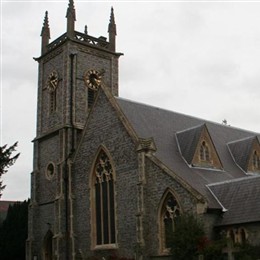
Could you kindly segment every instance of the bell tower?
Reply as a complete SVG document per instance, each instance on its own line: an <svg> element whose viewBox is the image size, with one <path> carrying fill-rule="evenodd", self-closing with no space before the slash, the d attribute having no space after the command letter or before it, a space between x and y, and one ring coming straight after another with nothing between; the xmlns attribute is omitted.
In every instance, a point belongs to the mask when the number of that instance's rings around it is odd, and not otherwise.
<svg viewBox="0 0 260 260"><path fill-rule="evenodd" d="M73 0L69 0L66 17L67 21L67 31L50 43L50 30L48 13L46 10L41 35L41 56L34 59L39 63L37 111L37 123L36 136L34 140L34 150L33 171L31 175L31 202L29 210L29 221L27 245L27 260L36 259L76 259L71 254L71 246L70 237L74 234L70 234L69 218L71 194L69 170L71 158L78 144L86 119L95 99L96 93L101 83L109 89L114 96L118 96L118 60L122 54L116 52L116 27L113 7L111 10L110 19L108 27L108 40L105 36L95 37L88 35L86 26L84 32L75 31L76 13Z"/></svg>

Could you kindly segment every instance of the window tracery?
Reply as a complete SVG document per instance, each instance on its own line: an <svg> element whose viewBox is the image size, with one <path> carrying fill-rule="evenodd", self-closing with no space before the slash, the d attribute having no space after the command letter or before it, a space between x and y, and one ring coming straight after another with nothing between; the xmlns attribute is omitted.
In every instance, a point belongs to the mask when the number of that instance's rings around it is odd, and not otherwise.
<svg viewBox="0 0 260 260"><path fill-rule="evenodd" d="M161 209L161 213L162 237L162 244L163 250L167 250L170 246L172 234L175 230L175 227L176 219L180 214L180 208L178 203L176 199L170 191L166 196L162 205Z"/></svg>
<svg viewBox="0 0 260 260"><path fill-rule="evenodd" d="M95 177L94 186L94 193L95 201L94 205L95 213L95 235L96 233L95 241L95 245L104 245L113 244L116 242L115 231L115 214L114 191L114 178L113 169L109 158L105 152L101 150L97 158L94 168L94 179Z"/></svg>

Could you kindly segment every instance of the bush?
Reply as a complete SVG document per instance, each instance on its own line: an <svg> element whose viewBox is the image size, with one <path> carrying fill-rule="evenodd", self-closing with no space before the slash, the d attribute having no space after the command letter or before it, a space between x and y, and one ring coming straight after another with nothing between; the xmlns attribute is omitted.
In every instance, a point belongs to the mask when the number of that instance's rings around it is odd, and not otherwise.
<svg viewBox="0 0 260 260"><path fill-rule="evenodd" d="M222 252L222 247L223 249L226 245L226 239L221 239L214 241L210 241L207 246L203 249L204 260L222 260L226 259Z"/></svg>
<svg viewBox="0 0 260 260"><path fill-rule="evenodd" d="M260 245L251 245L247 243L242 245L237 245L239 251L235 253L235 259L238 260L258 260L260 255Z"/></svg>
<svg viewBox="0 0 260 260"><path fill-rule="evenodd" d="M176 220L175 229L170 240L171 246L171 252L174 259L183 260L187 260L198 259L198 255L203 252L205 246L206 240L204 231L202 223L196 218L192 215L180 215Z"/></svg>

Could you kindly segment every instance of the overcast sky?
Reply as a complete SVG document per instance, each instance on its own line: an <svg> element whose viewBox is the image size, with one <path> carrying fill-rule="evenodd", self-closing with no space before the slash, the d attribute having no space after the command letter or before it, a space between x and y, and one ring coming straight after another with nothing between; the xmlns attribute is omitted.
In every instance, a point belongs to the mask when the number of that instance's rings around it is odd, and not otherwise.
<svg viewBox="0 0 260 260"><path fill-rule="evenodd" d="M111 6L114 7L117 30L117 51L125 53L120 59L120 96L126 98L221 123L224 118L231 126L260 132L260 2L256 1L237 2L233 1L118 1L76 1L76 30L82 32L87 24L89 34L96 37L106 36ZM40 35L45 11L49 10L49 19L52 41L65 32L66 24L65 18L68 1L10 1L1 0L1 145L6 143L10 145L19 140L18 150L22 155L5 176L4 182L7 186L2 197L3 200L24 200L30 196L30 174L32 170L33 147L31 141L35 137L38 64L32 58L40 56L41 40Z"/></svg>

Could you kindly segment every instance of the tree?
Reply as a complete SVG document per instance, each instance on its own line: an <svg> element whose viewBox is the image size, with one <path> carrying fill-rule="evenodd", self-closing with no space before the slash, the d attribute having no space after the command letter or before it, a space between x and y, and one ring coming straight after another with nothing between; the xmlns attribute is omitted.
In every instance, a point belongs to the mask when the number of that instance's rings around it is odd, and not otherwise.
<svg viewBox="0 0 260 260"><path fill-rule="evenodd" d="M222 253L222 249L226 244L226 239L219 237L215 240L209 240L204 231L204 227L201 221L197 219L194 215L184 214L176 218L175 229L171 236L171 251L173 259L182 260L197 260L199 255L203 255L203 260L221 260L226 259Z"/></svg>
<svg viewBox="0 0 260 260"><path fill-rule="evenodd" d="M27 233L28 223L28 210L29 200L22 202L17 202L9 206L6 219L3 222L0 228L0 256L1 260L25 260L25 248L26 240L28 232Z"/></svg>
<svg viewBox="0 0 260 260"><path fill-rule="evenodd" d="M19 157L20 153L17 154L13 156L12 155L12 154L15 150L16 152L17 142L12 145L13 146L7 147L7 144L3 146L0 146L0 197L1 199L2 191L5 187L2 182L1 179L2 175L6 173L8 168L14 164L18 157Z"/></svg>
<svg viewBox="0 0 260 260"><path fill-rule="evenodd" d="M198 259L198 256L203 250L206 245L206 239L202 223L193 215L184 214L176 218L175 230L172 234L171 243L171 252L174 259L183 260L187 260Z"/></svg>

